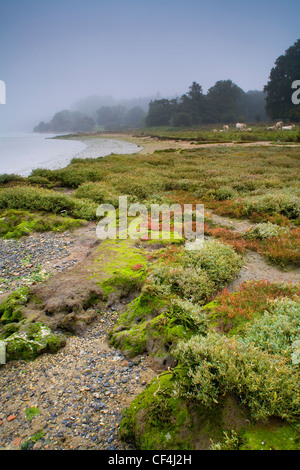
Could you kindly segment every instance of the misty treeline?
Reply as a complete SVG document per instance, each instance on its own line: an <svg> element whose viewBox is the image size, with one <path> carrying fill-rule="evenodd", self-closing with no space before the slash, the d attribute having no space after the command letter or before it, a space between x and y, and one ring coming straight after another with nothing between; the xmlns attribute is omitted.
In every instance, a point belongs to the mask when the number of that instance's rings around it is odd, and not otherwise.
<svg viewBox="0 0 300 470"><path fill-rule="evenodd" d="M125 128L135 128L144 127L145 123L145 119L151 98L141 98L122 100L116 100L110 96L104 96L92 95L78 101L72 105L70 110L63 110L56 113L50 122L46 123L42 121L34 128L34 132L85 132L96 131L101 129L110 130L119 130Z"/></svg>
<svg viewBox="0 0 300 470"><path fill-rule="evenodd" d="M239 121L265 121L267 118L265 110L265 94L261 91L250 91L246 93L230 80L221 80L208 90L207 94L204 94L202 88L197 82L193 82L188 91L179 98L173 99L163 99L151 101L149 105L149 110L146 120L146 126L164 126L187 127L204 124L215 123L231 123Z"/></svg>
<svg viewBox="0 0 300 470"><path fill-rule="evenodd" d="M194 81L190 87L188 92L180 97L169 99L153 99L146 101L132 100L126 103L116 102L112 99L103 101L98 97L89 97L75 104L76 110L65 110L57 112L49 123L42 122L34 128L34 132L88 132L101 129L115 131L124 129L169 125L177 127L182 127L210 123L229 123L237 120L256 121L266 121L265 106L265 96L263 91L250 91L246 93L230 80L217 82L205 96L200 85Z"/></svg>
<svg viewBox="0 0 300 470"><path fill-rule="evenodd" d="M144 110L139 107L135 107L128 110L124 107L120 105L111 107L106 106L99 109L97 113L98 115L97 120L91 117L78 111L64 110L56 113L53 118L49 123L41 122L34 128L34 132L87 132L98 129L99 127L108 130L116 130L124 128L132 128L143 127L146 114Z"/></svg>
<svg viewBox="0 0 300 470"><path fill-rule="evenodd" d="M95 122L93 119L82 113L77 111L62 110L62 111L56 113L50 122L46 123L43 121L40 122L38 126L34 127L34 132L76 132L80 131L83 132L87 132L91 130L95 126Z"/></svg>

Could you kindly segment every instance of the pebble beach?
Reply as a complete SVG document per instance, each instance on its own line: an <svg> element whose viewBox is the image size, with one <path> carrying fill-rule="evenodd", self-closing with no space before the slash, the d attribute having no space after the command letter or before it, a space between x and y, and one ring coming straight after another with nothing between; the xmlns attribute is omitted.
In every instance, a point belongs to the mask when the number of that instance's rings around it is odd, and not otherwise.
<svg viewBox="0 0 300 470"><path fill-rule="evenodd" d="M79 336L68 334L66 346L54 354L44 354L32 361L13 361L0 365L0 449L5 450L27 449L32 450L130 450L131 446L120 441L118 431L124 409L146 386L156 376L144 357L137 357L131 362L119 351L108 346L107 333L113 327L120 313L111 308L105 312L97 313L96 320ZM16 240L0 240L1 259L0 270L2 296L16 288L35 283L34 273L47 277L73 268L88 252L90 245L86 240L93 240L95 236L95 228L92 223L74 232L35 234Z"/></svg>
<svg viewBox="0 0 300 470"><path fill-rule="evenodd" d="M0 431L0 449L55 450L132 450L131 446L120 441L118 431L123 411L133 398L144 389L146 385L155 375L144 356L136 358L131 362L127 360L123 354L107 345L106 338L107 331L114 323L118 314L112 312L101 316L81 337L74 336L69 338L66 346L54 355L44 354L32 362L19 361L0 366L1 380ZM30 410L36 410L33 417L29 416Z"/></svg>

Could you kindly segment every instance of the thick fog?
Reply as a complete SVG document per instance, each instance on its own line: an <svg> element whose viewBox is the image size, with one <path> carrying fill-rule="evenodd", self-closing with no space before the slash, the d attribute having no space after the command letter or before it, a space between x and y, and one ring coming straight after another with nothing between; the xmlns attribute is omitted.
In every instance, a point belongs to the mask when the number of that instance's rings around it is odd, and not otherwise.
<svg viewBox="0 0 300 470"><path fill-rule="evenodd" d="M82 104L93 107L95 103L127 103L143 107L153 98L178 96L186 92L193 81L198 81L205 93L216 81L230 79L245 91L252 90L262 90L267 81L276 58L299 38L300 0L288 0L284 2L276 0L253 0L249 2L214 0L209 2L200 0L153 0L149 1L125 0L0 0L0 79L6 83L6 104L0 104L0 132L8 130L30 130L41 121L49 121L57 111L65 109L78 109Z"/></svg>

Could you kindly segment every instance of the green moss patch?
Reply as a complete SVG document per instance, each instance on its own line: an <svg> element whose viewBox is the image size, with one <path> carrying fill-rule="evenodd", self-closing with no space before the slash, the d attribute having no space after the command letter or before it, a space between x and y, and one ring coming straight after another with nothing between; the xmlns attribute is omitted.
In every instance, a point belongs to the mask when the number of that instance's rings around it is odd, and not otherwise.
<svg viewBox="0 0 300 470"><path fill-rule="evenodd" d="M63 232L67 230L72 230L81 226L86 222L80 219L76 219L69 217L65 217L53 214L31 212L15 210L11 209L11 210L2 211L0 214L0 236L5 239L18 238L29 235L34 232L46 232L50 231L57 232Z"/></svg>
<svg viewBox="0 0 300 470"><path fill-rule="evenodd" d="M244 431L241 436L242 440L241 444L239 448L241 450L300 450L300 426L286 424L277 420L272 420L266 424L257 424Z"/></svg>
<svg viewBox="0 0 300 470"><path fill-rule="evenodd" d="M172 351L179 340L188 339L195 333L205 329L205 319L201 313L200 308L187 301L183 301L179 298L175 296L163 299L157 296L142 292L142 294L129 304L127 308L118 321L116 327L109 332L109 339L112 345L122 350L127 356L132 357L147 352L159 362L162 367L174 363L172 356Z"/></svg>
<svg viewBox="0 0 300 470"><path fill-rule="evenodd" d="M16 360L20 359L27 360L31 360L45 352L55 353L67 343L62 335L53 333L50 328L39 322L35 322L25 318L24 311L29 300L29 289L24 287L8 295L0 304L0 340L5 342L6 348L6 360Z"/></svg>
<svg viewBox="0 0 300 470"><path fill-rule="evenodd" d="M0 337L6 344L6 360L33 360L38 356L46 352L55 353L67 343L63 335L53 333L51 329L39 322L34 322L23 320L21 322L12 324L2 330Z"/></svg>
<svg viewBox="0 0 300 470"><path fill-rule="evenodd" d="M126 296L133 291L139 291L147 274L148 268L148 263L145 251L137 247L132 240L106 240L101 243L99 250L99 255L94 262L92 278L97 279L103 290L104 296L108 297L110 293L122 291L122 295Z"/></svg>
<svg viewBox="0 0 300 470"><path fill-rule="evenodd" d="M23 312L22 308L26 305L29 296L29 292L27 286L14 292L7 297L0 304L0 324L2 323L3 325L11 323L20 321L23 317Z"/></svg>

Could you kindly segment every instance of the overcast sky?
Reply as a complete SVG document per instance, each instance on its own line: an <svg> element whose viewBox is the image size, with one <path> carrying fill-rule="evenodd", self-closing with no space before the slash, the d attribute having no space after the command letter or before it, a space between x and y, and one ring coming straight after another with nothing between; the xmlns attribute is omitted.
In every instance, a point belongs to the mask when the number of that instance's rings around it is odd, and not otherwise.
<svg viewBox="0 0 300 470"><path fill-rule="evenodd" d="M76 101L89 95L112 96L117 99L160 95L166 97L184 94L193 81L199 82L205 92L219 80L230 79L245 91L256 89L262 90L267 81L275 60L300 37L300 0L150 0L0 0L0 80L6 81L7 103L0 106L0 132L8 128L29 130L41 120L50 120L55 112L69 107Z"/></svg>

